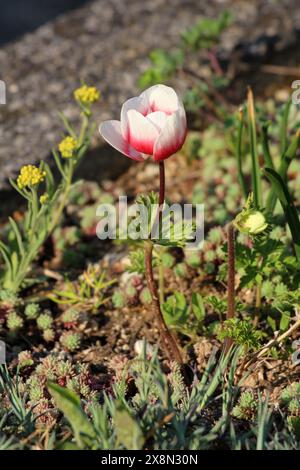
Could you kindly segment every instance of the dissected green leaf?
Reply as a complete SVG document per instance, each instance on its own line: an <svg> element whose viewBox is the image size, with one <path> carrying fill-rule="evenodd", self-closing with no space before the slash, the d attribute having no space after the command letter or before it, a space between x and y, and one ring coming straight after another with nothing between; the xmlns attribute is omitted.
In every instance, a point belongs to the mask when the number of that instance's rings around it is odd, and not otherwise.
<svg viewBox="0 0 300 470"><path fill-rule="evenodd" d="M193 293L192 296L192 311L198 321L201 322L204 320L205 316L205 307L204 303L203 298L199 293Z"/></svg>

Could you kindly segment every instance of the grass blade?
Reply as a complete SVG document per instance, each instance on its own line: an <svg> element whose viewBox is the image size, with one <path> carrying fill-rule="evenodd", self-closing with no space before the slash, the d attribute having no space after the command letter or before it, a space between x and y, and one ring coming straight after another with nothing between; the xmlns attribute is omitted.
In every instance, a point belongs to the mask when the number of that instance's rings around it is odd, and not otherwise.
<svg viewBox="0 0 300 470"><path fill-rule="evenodd" d="M287 222L291 231L293 241L295 249L296 256L299 263L300 263L300 223L298 214L295 206L290 195L287 187L285 183L282 178L276 171L269 168L265 168L264 173L271 183L274 190L281 203L283 211L286 217Z"/></svg>
<svg viewBox="0 0 300 470"><path fill-rule="evenodd" d="M292 161L295 157L300 144L300 131L298 131L287 149L282 156L279 168L278 173L282 179L286 182L288 169ZM277 195L275 189L271 188L267 199L266 206L267 211L272 214L275 208L276 203L277 199Z"/></svg>
<svg viewBox="0 0 300 470"><path fill-rule="evenodd" d="M261 177L258 157L257 148L256 125L255 118L255 114L253 94L251 89L249 86L248 91L247 99L248 123L248 128L250 145L252 164L252 186L255 206L258 210L258 208L262 207L262 198Z"/></svg>
<svg viewBox="0 0 300 470"><path fill-rule="evenodd" d="M13 231L16 238L16 239L21 256L25 256L25 250L21 234L17 225L15 221L12 217L9 217L9 219L10 225Z"/></svg>
<svg viewBox="0 0 300 470"><path fill-rule="evenodd" d="M236 147L236 151L238 170L238 177L239 181L242 191L242 193L245 199L246 200L248 196L248 192L246 182L243 174L242 165L242 140L243 136L244 120L244 111L242 107L239 111L238 120L237 143Z"/></svg>
<svg viewBox="0 0 300 470"><path fill-rule="evenodd" d="M270 151L269 145L268 130L270 123L271 122L267 121L262 124L262 144L264 160L266 167L273 169L275 169Z"/></svg>
<svg viewBox="0 0 300 470"><path fill-rule="evenodd" d="M281 154L282 154L286 151L287 147L287 132L288 120L291 106L292 102L290 98L285 105L283 110L283 114L280 127L280 144Z"/></svg>

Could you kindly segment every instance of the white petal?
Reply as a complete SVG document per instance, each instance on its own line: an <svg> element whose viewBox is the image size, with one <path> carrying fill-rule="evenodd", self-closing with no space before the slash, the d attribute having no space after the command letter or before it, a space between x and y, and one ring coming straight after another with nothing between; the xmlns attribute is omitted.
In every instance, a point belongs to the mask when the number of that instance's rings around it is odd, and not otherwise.
<svg viewBox="0 0 300 470"><path fill-rule="evenodd" d="M179 110L167 118L166 123L159 136L155 144L154 149L153 155L155 161L161 161L175 153L181 148L185 140L186 134L187 132L186 117L184 109L180 107Z"/></svg>
<svg viewBox="0 0 300 470"><path fill-rule="evenodd" d="M163 128L166 122L167 117L166 113L165 113L161 111L157 111L147 115L146 117L150 122L154 124L159 131Z"/></svg>
<svg viewBox="0 0 300 470"><path fill-rule="evenodd" d="M129 110L133 109L139 112L143 115L147 114L149 109L149 105L146 98L142 97L138 96L140 97L134 97L127 100L123 105L121 111L121 129L124 140L128 140L128 119L127 114Z"/></svg>
<svg viewBox="0 0 300 470"><path fill-rule="evenodd" d="M155 142L159 136L159 132L154 124L153 124L145 117L140 113L132 109L128 111L127 115L129 126L129 139L130 145L138 151L149 155L153 155L153 149Z"/></svg>
<svg viewBox="0 0 300 470"><path fill-rule="evenodd" d="M148 101L152 112L157 111L162 111L168 114L172 114L179 108L180 104L178 97L174 89L165 85L158 84L160 85L155 85L144 91L140 96L143 98L145 97Z"/></svg>
<svg viewBox="0 0 300 470"><path fill-rule="evenodd" d="M114 120L109 120L111 121L106 121L102 123L99 127L99 131L103 138L113 147L131 159L139 161L143 161L144 159L143 155L135 150L125 139L124 141L121 131L121 126L120 121Z"/></svg>

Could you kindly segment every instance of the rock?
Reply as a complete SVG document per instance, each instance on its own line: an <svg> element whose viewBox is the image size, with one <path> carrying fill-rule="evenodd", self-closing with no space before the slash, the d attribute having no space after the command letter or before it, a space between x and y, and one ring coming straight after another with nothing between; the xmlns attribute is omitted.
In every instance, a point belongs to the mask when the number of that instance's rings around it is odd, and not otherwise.
<svg viewBox="0 0 300 470"><path fill-rule="evenodd" d="M4 188L7 177L14 175L22 164L35 162L49 157L51 148L57 144L61 137L61 127L56 110L63 110L72 122L76 122L78 111L72 100L72 92L79 84L81 78L101 89L103 99L96 109L95 115L98 122L108 118L118 118L121 104L127 98L138 93L136 82L139 74L148 67L148 54L153 48L177 46L180 32L204 16L215 17L225 8L231 9L235 18L233 26L225 33L220 53L225 57L239 44L250 44L250 52L266 54L266 45L260 43L262 37L277 38L272 47L282 49L295 40L295 32L300 23L296 0L255 0L251 2L247 0L185 0L173 0L169 2L162 0L129 0L125 3L121 0L96 0L45 25L15 42L7 45L0 50L0 62L1 78L7 84L7 105L0 105L0 188ZM97 132L90 154L79 174L93 179L114 177L124 170L130 162L105 147Z"/></svg>

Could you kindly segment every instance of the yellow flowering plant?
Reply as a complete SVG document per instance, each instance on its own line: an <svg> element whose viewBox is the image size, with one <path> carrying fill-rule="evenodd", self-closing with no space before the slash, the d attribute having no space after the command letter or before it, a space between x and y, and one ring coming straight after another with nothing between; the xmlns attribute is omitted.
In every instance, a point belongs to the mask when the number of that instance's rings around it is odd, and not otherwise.
<svg viewBox="0 0 300 470"><path fill-rule="evenodd" d="M77 140L70 136L66 136L60 143L59 146L59 150L63 158L72 158L75 154L78 147L78 143Z"/></svg>
<svg viewBox="0 0 300 470"><path fill-rule="evenodd" d="M88 87L88 86L84 84L74 92L74 97L81 106L87 111L89 111L89 109L90 105L96 102L100 99L100 94L96 87Z"/></svg>
<svg viewBox="0 0 300 470"><path fill-rule="evenodd" d="M96 88L84 85L74 91L74 97L80 108L81 124L78 132L72 125L64 114L60 114L66 133L56 149L51 150L61 177L59 182L55 181L52 171L46 162L41 162L40 167L30 164L22 167L16 181L10 181L15 190L27 201L27 209L23 220L17 222L10 216L9 221L9 232L7 236L7 242L0 241L0 252L5 262L5 269L0 274L3 287L11 291L16 292L21 288L42 245L59 223L71 191L74 171L88 149L95 126L91 122L92 112L91 108L93 103L99 99L100 95Z"/></svg>

